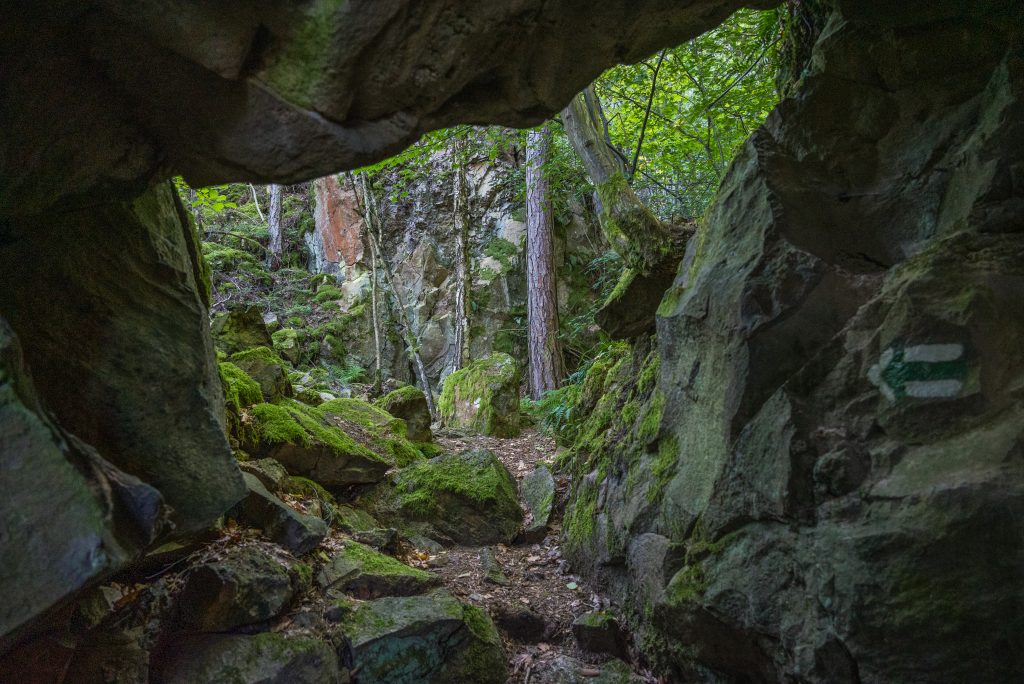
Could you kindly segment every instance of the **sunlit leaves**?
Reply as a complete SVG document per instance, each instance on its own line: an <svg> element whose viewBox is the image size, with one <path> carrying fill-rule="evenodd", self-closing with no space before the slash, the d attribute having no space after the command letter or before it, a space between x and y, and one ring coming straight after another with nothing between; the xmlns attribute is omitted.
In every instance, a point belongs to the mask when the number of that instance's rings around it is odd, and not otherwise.
<svg viewBox="0 0 1024 684"><path fill-rule="evenodd" d="M207 213L216 214L230 208L236 208L237 204L229 199L225 193L229 187L228 185L212 186L200 188L192 188L180 177L176 177L173 182L183 202L193 210L200 209Z"/></svg>

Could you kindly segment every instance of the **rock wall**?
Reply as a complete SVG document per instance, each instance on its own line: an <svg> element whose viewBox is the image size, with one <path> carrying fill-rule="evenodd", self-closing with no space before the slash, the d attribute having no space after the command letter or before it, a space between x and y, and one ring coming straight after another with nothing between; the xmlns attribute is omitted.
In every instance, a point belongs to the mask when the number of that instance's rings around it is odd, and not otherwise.
<svg viewBox="0 0 1024 684"><path fill-rule="evenodd" d="M452 161L447 152L439 152L430 159L427 170L418 172L411 183L405 173L391 173L381 190L382 252L395 286L420 339L420 351L434 387L451 372L454 349L454 321L456 237L453 226ZM518 191L522 182L513 160L473 160L468 171L471 264L470 303L470 349L473 360L487 357L493 350L508 353L525 363L526 286L525 281L525 209ZM343 315L354 312L359 319L356 329L369 333L350 341L350 359L367 369L373 366L372 312L369 305L371 252L365 227L353 189L333 176L315 181L316 229L306 236L312 271L334 275L342 296L339 304ZM581 267L569 264L587 264L607 247L587 207L576 205L557 222L556 261L560 264L559 301L561 316L570 316L595 298ZM413 382L413 376L401 341L396 334L398 317L381 275L380 313L384 332L385 376Z"/></svg>
<svg viewBox="0 0 1024 684"><path fill-rule="evenodd" d="M898 7L839 1L822 33L800 84L741 151L659 311L657 333L664 408L656 441L640 443L594 472L576 494L573 509L596 511L594 525L569 531L576 562L600 578L632 609L640 638L652 658L682 677L709 681L904 682L1005 682L1024 672L1020 617L1024 603L1024 547L1018 525L1024 510L1024 310L1018 293L1024 285L1024 235L1021 231L1024 65L1020 55L1021 3L903 3Z"/></svg>

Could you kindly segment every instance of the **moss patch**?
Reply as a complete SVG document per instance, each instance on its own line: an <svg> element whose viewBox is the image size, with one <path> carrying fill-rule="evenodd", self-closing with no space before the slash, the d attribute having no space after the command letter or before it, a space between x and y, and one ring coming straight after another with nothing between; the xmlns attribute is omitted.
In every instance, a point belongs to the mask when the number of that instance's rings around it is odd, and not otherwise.
<svg viewBox="0 0 1024 684"><path fill-rule="evenodd" d="M474 362L450 375L445 381L438 407L442 423L449 426L472 430L481 434L508 437L516 436L519 431L519 370L514 359L507 354L496 352L490 356Z"/></svg>

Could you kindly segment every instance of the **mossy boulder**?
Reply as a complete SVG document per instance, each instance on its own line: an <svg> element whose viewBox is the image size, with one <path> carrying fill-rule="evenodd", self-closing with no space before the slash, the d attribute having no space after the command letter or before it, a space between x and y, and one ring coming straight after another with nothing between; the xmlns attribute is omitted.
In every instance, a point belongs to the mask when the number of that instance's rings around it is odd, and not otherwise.
<svg viewBox="0 0 1024 684"><path fill-rule="evenodd" d="M424 392L411 384L390 392L376 401L376 405L393 416L405 421L407 438L415 442L430 442L432 438L430 413Z"/></svg>
<svg viewBox="0 0 1024 684"><path fill-rule="evenodd" d="M501 437L515 437L520 431L519 408L520 372L516 361L507 354L496 352L488 357L474 362L462 369L451 374L445 381L439 404L440 419L444 426L469 430L480 434Z"/></svg>
<svg viewBox="0 0 1024 684"><path fill-rule="evenodd" d="M264 398L268 401L273 401L292 396L293 389L288 377L288 365L269 346L259 346L233 354L227 359L258 383Z"/></svg>
<svg viewBox="0 0 1024 684"><path fill-rule="evenodd" d="M285 400L277 404L259 404L251 408L252 425L245 431L246 449L254 455L273 458L282 463L291 474L308 477L327 487L372 483L382 480L389 469L423 459L422 455L404 436L404 424L376 407L356 399L336 399L314 407L292 400Z"/></svg>
<svg viewBox="0 0 1024 684"><path fill-rule="evenodd" d="M379 598L385 596L410 596L424 593L440 584L440 577L430 572L412 567L356 541L347 541L344 548L322 567L316 578L317 584L324 590L337 589L361 599Z"/></svg>
<svg viewBox="0 0 1024 684"><path fill-rule="evenodd" d="M245 306L216 315L211 324L211 331L216 348L228 354L233 354L248 349L259 347L272 347L272 340L264 322L262 312L258 306Z"/></svg>
<svg viewBox="0 0 1024 684"><path fill-rule="evenodd" d="M418 530L430 537L447 539L457 543L474 544L509 543L515 537L523 517L511 475L498 458L488 451L475 450L459 454L449 454L415 464L396 473L390 481L379 485L365 498L370 510L380 521L402 529Z"/></svg>
<svg viewBox="0 0 1024 684"><path fill-rule="evenodd" d="M555 492L555 483L552 473L545 465L541 464L522 479L520 488L530 516L530 520L524 528L522 536L523 541L535 542L542 540L546 533L548 523L553 507Z"/></svg>
<svg viewBox="0 0 1024 684"><path fill-rule="evenodd" d="M463 604L443 591L426 595L394 598L382 598L355 606L345 617L339 627L351 644L353 667L358 671L360 684L380 684L398 682L436 683L471 682L478 684L502 684L508 676L506 660L498 633L486 613L479 608Z"/></svg>
<svg viewBox="0 0 1024 684"><path fill-rule="evenodd" d="M253 635L231 634L213 634L182 636L170 641L162 658L155 668L157 676L154 680L170 684L192 684L222 682L287 682L291 684L320 684L324 682L348 681L347 677L342 679L335 650L328 642L312 638L292 636L272 632Z"/></svg>
<svg viewBox="0 0 1024 684"><path fill-rule="evenodd" d="M282 328L271 335L274 350L283 358L288 360L292 365L296 365L300 362L302 355L301 337L299 331L293 328Z"/></svg>
<svg viewBox="0 0 1024 684"><path fill-rule="evenodd" d="M241 546L228 549L225 557L192 568L185 577L183 587L178 597L179 614L182 625L192 630L204 632L221 632L245 625L266 621L281 613L287 606L294 593L291 578L287 567L259 546Z"/></svg>
<svg viewBox="0 0 1024 684"><path fill-rule="evenodd" d="M227 419L227 426L229 433L237 434L239 428L242 409L264 401L264 397L260 385L235 364L228 362L219 362L218 367L218 372L224 395L225 411Z"/></svg>
<svg viewBox="0 0 1024 684"><path fill-rule="evenodd" d="M319 518L300 513L285 504L277 497L269 492L259 479L249 473L241 473L247 489L247 494L232 510L231 514L243 521L261 529L266 537L287 549L296 556L306 553L320 544L327 532L327 525Z"/></svg>

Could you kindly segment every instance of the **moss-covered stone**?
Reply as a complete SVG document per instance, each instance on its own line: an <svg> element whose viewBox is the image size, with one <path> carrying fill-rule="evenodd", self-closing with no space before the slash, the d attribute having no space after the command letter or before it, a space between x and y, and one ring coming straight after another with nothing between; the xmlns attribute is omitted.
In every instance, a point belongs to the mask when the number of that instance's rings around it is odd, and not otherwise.
<svg viewBox="0 0 1024 684"><path fill-rule="evenodd" d="M430 428L431 418L426 398L422 390L412 385L406 385L387 394L376 401L376 405L393 416L405 421L407 437L414 442L430 442L433 436Z"/></svg>
<svg viewBox="0 0 1024 684"><path fill-rule="evenodd" d="M248 349L256 347L272 347L271 337L263 321L262 312L258 306L244 306L217 315L211 323L211 331L217 348L229 354L233 354Z"/></svg>
<svg viewBox="0 0 1024 684"><path fill-rule="evenodd" d="M316 684L339 681L340 672L335 649L324 640L291 636L273 632L266 632L258 635L218 634L173 637L168 645L166 662L159 664L159 681L169 684L195 684L199 682L288 682L292 684Z"/></svg>
<svg viewBox="0 0 1024 684"><path fill-rule="evenodd" d="M507 354L496 352L489 357L474 362L462 369L451 374L445 381L439 404L440 419L445 426L471 430L481 434L502 437L513 437L519 433L519 401L520 373L515 360Z"/></svg>
<svg viewBox="0 0 1024 684"><path fill-rule="evenodd" d="M359 599L369 599L387 596L409 596L424 593L440 584L440 578L432 573L412 567L360 543L351 540L346 542L344 548L321 568L317 576L317 583L323 590L334 589L343 591Z"/></svg>
<svg viewBox="0 0 1024 684"><path fill-rule="evenodd" d="M271 337L274 350L283 358L288 360L292 365L296 365L300 362L302 355L302 351L299 331L293 328L283 328L272 333Z"/></svg>
<svg viewBox="0 0 1024 684"><path fill-rule="evenodd" d="M402 436L405 427L402 422L370 404L354 399L336 399L314 407L292 400L285 400L277 404L259 404L251 408L251 427L246 432L246 448L253 454L272 457L281 462L292 474L306 476L328 487L377 482L382 479L390 467L407 465L423 458L418 449Z"/></svg>
<svg viewBox="0 0 1024 684"><path fill-rule="evenodd" d="M519 506L512 477L502 463L490 452L478 450L458 454L446 455L416 464L395 474L392 482L379 485L366 499L370 509L379 520L400 528L417 523L427 526L439 536L461 543L473 544L510 543L518 530L523 514Z"/></svg>
<svg viewBox="0 0 1024 684"><path fill-rule="evenodd" d="M258 383L265 399L269 401L274 401L292 395L293 389L287 375L288 365L268 346L258 346L235 353L229 356L229 361L242 370Z"/></svg>
<svg viewBox="0 0 1024 684"><path fill-rule="evenodd" d="M384 598L357 605L349 612L339 627L351 642L354 666L359 671L360 681L369 683L404 682L446 683L450 682L503 683L507 676L507 667L499 635L487 615L478 608L464 605L446 593L437 592L428 595L397 598Z"/></svg>
<svg viewBox="0 0 1024 684"><path fill-rule="evenodd" d="M230 362L222 362L218 364L219 378L224 392L225 404L229 432L237 434L239 428L242 409L264 401L264 397L260 385L236 365Z"/></svg>

